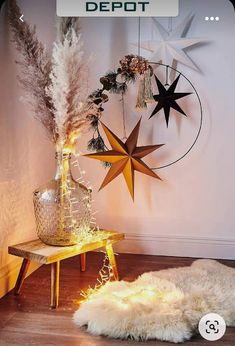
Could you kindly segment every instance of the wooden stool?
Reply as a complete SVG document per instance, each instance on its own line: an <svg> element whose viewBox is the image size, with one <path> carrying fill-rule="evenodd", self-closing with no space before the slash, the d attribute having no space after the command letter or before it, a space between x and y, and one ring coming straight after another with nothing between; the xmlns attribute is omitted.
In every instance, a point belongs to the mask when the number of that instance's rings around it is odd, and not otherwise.
<svg viewBox="0 0 235 346"><path fill-rule="evenodd" d="M23 261L21 267L14 290L15 295L19 294L31 260L43 264L51 264L51 307L55 309L58 305L59 299L59 285L60 265L60 261L80 254L80 271L86 271L86 252L95 250L102 247L106 247L107 254L112 267L113 275L115 280L119 280L117 267L112 245L117 242L124 239L124 234L115 232L115 231L101 230L97 231L93 241L72 246L62 247L51 246L47 245L40 240L39 239L23 243L8 247L8 253L19 257L23 257Z"/></svg>

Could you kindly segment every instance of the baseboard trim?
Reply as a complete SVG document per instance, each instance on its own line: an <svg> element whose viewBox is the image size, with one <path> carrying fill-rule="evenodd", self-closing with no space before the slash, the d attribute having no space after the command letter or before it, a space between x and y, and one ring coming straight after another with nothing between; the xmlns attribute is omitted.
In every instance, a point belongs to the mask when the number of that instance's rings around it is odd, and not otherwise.
<svg viewBox="0 0 235 346"><path fill-rule="evenodd" d="M16 258L0 269L0 298L1 298L14 288L19 271L22 263L22 259L18 258ZM28 276L34 272L34 271L40 267L40 265L36 263L32 262L31 261L28 271L27 276Z"/></svg>
<svg viewBox="0 0 235 346"><path fill-rule="evenodd" d="M170 235L162 235L144 234L142 235L134 233L126 234L125 240L117 244L115 248L117 252L140 254L159 255L183 257L195 257L225 259L235 259L235 239L223 238L196 237L190 237Z"/></svg>

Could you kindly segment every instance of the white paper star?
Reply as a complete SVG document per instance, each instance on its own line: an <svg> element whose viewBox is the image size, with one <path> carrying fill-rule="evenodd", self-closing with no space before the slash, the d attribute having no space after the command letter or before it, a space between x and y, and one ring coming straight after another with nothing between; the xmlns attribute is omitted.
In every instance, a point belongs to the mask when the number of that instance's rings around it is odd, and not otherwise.
<svg viewBox="0 0 235 346"><path fill-rule="evenodd" d="M149 57L149 61L156 62L161 62L167 65L176 67L175 63L179 62L193 69L198 71L199 69L187 54L184 50L187 48L206 41L205 39L199 38L187 38L185 37L191 25L194 15L190 14L175 28L175 30L169 33L155 18L153 18L154 24L160 37L160 41L154 40L144 41L140 43L140 48L141 48L152 53L153 54ZM138 43L133 45L138 46Z"/></svg>

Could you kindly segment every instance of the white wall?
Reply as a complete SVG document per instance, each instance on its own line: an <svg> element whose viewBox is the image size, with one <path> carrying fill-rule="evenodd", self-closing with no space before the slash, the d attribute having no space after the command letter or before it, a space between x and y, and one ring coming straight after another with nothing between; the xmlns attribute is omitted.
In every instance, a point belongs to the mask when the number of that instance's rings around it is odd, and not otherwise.
<svg viewBox="0 0 235 346"><path fill-rule="evenodd" d="M235 258L234 213L235 191L233 180L235 175L234 146L234 130L235 126L234 101L235 90L233 65L235 56L234 33L235 26L234 13L228 1L210 0L214 11L208 9L207 1L181 0L181 16L173 21L173 27L191 11L196 15L188 34L189 37L200 37L208 39L208 44L188 50L188 54L197 64L202 72L193 71L182 65L177 66L195 85L201 97L204 110L204 125L200 140L190 155L178 164L158 172L164 182L160 182L137 173L135 183L135 204L131 200L122 176L116 179L98 194L98 189L106 173L98 161L84 159L80 160L94 188L95 209L100 210L97 219L100 226L125 232L128 240L119 245L119 251L154 254L227 258ZM54 168L53 149L40 126L32 117L32 111L18 100L23 93L16 81L15 52L9 42L3 15L1 16L0 53L1 82L0 87L1 102L0 107L0 206L0 248L0 276L5 275L11 268L12 257L7 255L7 245L19 242L35 237L35 231L32 201L32 191L38 186L52 177ZM130 44L137 41L137 19L82 19L82 26L87 54L95 52L96 58L91 68L90 80L91 90L99 87L99 77L109 70L117 67L119 59L127 53L136 53L136 49ZM166 130L162 114L155 118L152 123L148 120L147 113L143 115L140 144L144 145L162 142L167 144L162 152L158 152L145 162L162 164L178 156L189 145L198 125L198 114L193 99L180 103L191 117L183 119L176 115L172 116L169 131ZM54 19L55 1L20 0L25 19L36 24L39 36L50 50L54 36ZM120 103L118 97L112 97L106 108L103 121L122 138L122 117ZM141 114L134 111L136 89L131 89L128 96L127 131L131 131ZM151 19L143 19L141 33L142 40L151 39L154 35ZM207 15L219 15L222 20L217 23L206 23L203 18ZM86 137L79 142L79 149L85 153ZM188 86L182 82L179 87L183 92ZM161 19L162 24L167 25L167 19ZM179 133L177 125L182 129Z"/></svg>
<svg viewBox="0 0 235 346"><path fill-rule="evenodd" d="M234 12L230 1L212 0L202 1L180 0L181 13L179 18L173 19L173 29L190 12L196 15L187 36L204 38L207 42L200 46L187 50L188 54L202 71L196 72L179 63L178 68L193 82L201 97L204 113L204 121L200 140L190 155L178 164L157 172L164 179L162 183L137 173L135 183L135 204L130 198L122 175L94 196L99 213L98 218L100 225L125 232L128 240L118 248L129 252L174 255L235 258L234 212L235 192L234 182L235 164L235 138L234 134L235 122L234 100L235 90L234 78L235 42L234 36L235 28ZM167 143L164 148L152 155L153 159L146 159L150 163L165 164L183 153L192 141L198 128L199 118L196 98L191 97L180 101L183 109L186 109L189 116L187 120L173 113L168 131L165 126L163 115L158 115L153 121L147 120L151 110L146 113L138 113L135 109L135 92L132 88L127 107L127 131L131 131L141 115L143 115L140 143L143 145L157 143ZM130 19L97 19L91 18L82 20L86 48L90 53L95 52L96 60L92 68L91 80L94 87L98 86L99 77L108 70L117 67L119 59L127 53L137 53L137 49L130 44L138 41L138 19ZM122 138L122 118L121 107L118 97L113 98L107 106L103 121ZM83 162L87 169L87 174L92 182L96 192L106 173L97 161ZM141 41L148 40L156 37L151 19L141 19ZM221 17L219 22L205 22L204 17L213 15ZM182 80L179 84L179 91L190 91ZM159 19L167 29L168 19ZM141 49L141 54L148 58L145 51ZM181 131L177 131L179 122ZM97 171L94 177L94 167Z"/></svg>

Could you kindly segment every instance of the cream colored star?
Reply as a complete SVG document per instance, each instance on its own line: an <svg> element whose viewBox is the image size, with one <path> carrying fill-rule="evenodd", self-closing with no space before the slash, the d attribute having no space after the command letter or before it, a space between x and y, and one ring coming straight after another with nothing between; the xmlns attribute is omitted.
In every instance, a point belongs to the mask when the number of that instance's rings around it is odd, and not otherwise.
<svg viewBox="0 0 235 346"><path fill-rule="evenodd" d="M151 55L148 59L153 62L161 62L167 65L176 67L175 62L179 62L195 70L198 70L198 68L184 50L188 48L196 45L200 43L205 42L205 39L199 38L189 38L185 37L190 27L194 17L194 15L189 14L173 31L169 33L154 17L153 20L156 30L161 39L157 40L150 40L141 42L140 47L141 48L151 53ZM138 43L133 45L138 46Z"/></svg>

